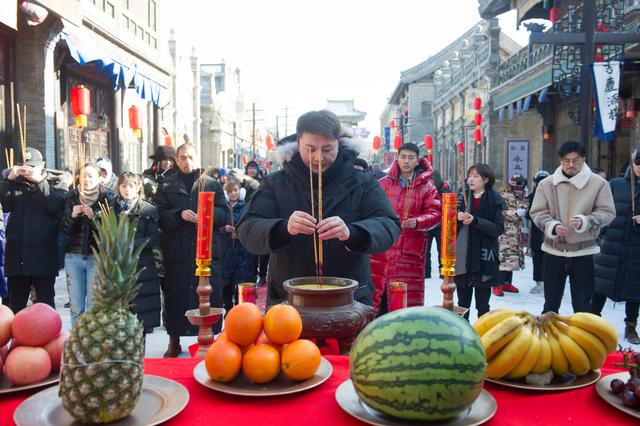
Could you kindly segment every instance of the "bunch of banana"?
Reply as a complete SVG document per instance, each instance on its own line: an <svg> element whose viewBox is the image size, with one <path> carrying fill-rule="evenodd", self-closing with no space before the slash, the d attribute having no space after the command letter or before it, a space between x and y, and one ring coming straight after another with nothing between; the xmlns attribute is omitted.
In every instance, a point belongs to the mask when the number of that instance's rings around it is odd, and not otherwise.
<svg viewBox="0 0 640 426"><path fill-rule="evenodd" d="M503 378L518 380L530 374L541 374L551 370L557 376L570 372L579 377L601 367L608 353L614 352L617 347L617 333L608 321L598 316L588 313L579 313L569 316L561 316L551 312L537 317L526 312L509 309L498 309L481 316L473 327L480 336L488 360L487 377L496 379Z"/></svg>

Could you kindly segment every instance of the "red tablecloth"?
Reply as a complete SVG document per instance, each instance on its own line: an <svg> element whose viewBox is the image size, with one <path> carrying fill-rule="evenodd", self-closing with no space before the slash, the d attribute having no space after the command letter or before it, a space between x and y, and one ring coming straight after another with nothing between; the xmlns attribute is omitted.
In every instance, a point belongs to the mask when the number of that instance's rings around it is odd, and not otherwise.
<svg viewBox="0 0 640 426"><path fill-rule="evenodd" d="M334 370L332 377L315 389L297 394L279 397L259 398L239 397L222 394L204 387L195 381L192 371L200 359L145 359L145 373L173 379L182 384L190 391L190 401L184 410L166 424L171 425L185 425L216 424L233 426L284 425L364 425L340 408L334 399L335 388L348 378L348 358L343 356L327 355L327 359L332 363ZM557 393L546 393L517 390L487 383L485 387L498 401L498 410L494 418L489 421L487 425L554 425L559 424L594 425L638 425L638 420L610 406L597 395L593 385L585 388ZM22 393L0 395L0 426L13 425L13 413L19 404L35 392L20 392ZM619 356L611 355L602 370L604 376L621 370L612 363L621 360Z"/></svg>

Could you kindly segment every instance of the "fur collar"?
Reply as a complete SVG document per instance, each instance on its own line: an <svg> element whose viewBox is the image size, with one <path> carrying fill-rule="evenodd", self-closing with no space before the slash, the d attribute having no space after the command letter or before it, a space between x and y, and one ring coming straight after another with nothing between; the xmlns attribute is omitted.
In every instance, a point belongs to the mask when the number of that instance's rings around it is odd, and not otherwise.
<svg viewBox="0 0 640 426"><path fill-rule="evenodd" d="M574 176L568 179L564 174L561 166L557 168L553 175L553 185L556 186L563 182L568 182L578 189L582 189L587 183L589 179L593 173L586 163L585 163L579 173Z"/></svg>
<svg viewBox="0 0 640 426"><path fill-rule="evenodd" d="M358 155L366 151L367 145L365 141L358 137L353 135L352 130L343 127L339 141L339 147L352 151ZM283 165L285 162L289 162L298 151L298 140L292 140L294 141L284 143L277 145L274 151L274 162L279 165Z"/></svg>

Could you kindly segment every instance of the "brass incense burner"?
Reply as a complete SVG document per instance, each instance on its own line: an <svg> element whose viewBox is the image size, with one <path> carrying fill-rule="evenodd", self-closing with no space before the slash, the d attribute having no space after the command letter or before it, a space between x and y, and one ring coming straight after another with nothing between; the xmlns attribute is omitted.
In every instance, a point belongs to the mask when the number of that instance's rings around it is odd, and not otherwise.
<svg viewBox="0 0 640 426"><path fill-rule="evenodd" d="M321 341L327 338L336 338L341 353L345 354L349 352L357 334L368 322L374 320L374 308L354 300L354 294L358 286L358 282L350 279L334 277L301 277L287 280L283 283L284 288L288 293L288 304L295 307L301 315L303 322L303 328L301 338L315 338Z"/></svg>

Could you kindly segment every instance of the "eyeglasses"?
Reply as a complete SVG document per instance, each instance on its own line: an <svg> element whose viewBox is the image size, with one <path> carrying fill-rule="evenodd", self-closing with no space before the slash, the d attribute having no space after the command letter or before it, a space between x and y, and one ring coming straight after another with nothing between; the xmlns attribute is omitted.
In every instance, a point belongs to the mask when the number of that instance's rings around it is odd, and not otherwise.
<svg viewBox="0 0 640 426"><path fill-rule="evenodd" d="M576 157L574 158L562 158L561 161L562 164L567 165L573 164L574 165L578 165L582 163L584 159L581 157Z"/></svg>

